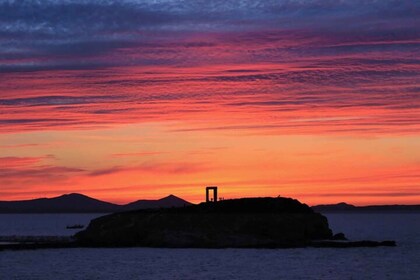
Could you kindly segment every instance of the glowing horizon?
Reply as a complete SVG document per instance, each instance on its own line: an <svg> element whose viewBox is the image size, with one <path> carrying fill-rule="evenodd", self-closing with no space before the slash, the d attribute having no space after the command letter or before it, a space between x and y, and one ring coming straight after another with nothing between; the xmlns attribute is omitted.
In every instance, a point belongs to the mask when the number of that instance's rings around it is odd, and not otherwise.
<svg viewBox="0 0 420 280"><path fill-rule="evenodd" d="M115 203L124 203L139 199L154 199L173 194L193 202L203 201L205 185L219 185L221 196L228 198L247 196L290 196L310 205L345 202L357 205L388 204L420 204L420 21L418 15L420 4L391 1L340 1L336 3L320 1L243 1L240 6L234 1L206 1L198 3L178 1L66 1L62 3L50 0L43 3L0 2L0 66L0 200L32 199L76 192Z"/></svg>

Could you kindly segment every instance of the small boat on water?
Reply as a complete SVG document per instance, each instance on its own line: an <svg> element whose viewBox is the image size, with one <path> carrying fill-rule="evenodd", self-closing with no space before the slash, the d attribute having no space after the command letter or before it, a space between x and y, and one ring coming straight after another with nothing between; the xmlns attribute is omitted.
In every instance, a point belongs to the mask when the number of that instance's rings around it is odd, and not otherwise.
<svg viewBox="0 0 420 280"><path fill-rule="evenodd" d="M70 225L66 226L66 229L79 229L84 228L84 225L78 224L74 224L76 225Z"/></svg>

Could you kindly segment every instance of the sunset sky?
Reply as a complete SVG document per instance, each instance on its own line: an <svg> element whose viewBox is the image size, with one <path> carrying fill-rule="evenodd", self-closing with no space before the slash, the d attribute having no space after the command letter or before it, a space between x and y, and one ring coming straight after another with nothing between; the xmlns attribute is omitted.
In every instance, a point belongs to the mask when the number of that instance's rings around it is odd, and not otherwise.
<svg viewBox="0 0 420 280"><path fill-rule="evenodd" d="M420 1L239 0L218 0L90 1L86 0L0 1L0 200L16 200L58 196L64 193L77 192L116 203L124 203L139 199L154 199L173 194L193 202L204 201L206 185L218 185L220 196L227 198L258 196L290 196L310 205L345 201L357 205L384 204L420 204Z"/></svg>

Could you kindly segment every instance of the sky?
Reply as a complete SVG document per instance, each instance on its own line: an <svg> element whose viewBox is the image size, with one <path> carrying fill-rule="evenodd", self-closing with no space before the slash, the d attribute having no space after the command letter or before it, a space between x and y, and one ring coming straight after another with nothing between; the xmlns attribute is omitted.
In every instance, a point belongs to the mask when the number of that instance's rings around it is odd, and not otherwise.
<svg viewBox="0 0 420 280"><path fill-rule="evenodd" d="M420 1L302 0L214 0L94 1L84 0L0 1L0 200L22 200L77 192L116 203L125 203L139 199L154 199L173 194L193 202L205 200L205 186L218 185L220 197L229 198L282 195L295 198L310 205L345 201L356 205L420 203Z"/></svg>

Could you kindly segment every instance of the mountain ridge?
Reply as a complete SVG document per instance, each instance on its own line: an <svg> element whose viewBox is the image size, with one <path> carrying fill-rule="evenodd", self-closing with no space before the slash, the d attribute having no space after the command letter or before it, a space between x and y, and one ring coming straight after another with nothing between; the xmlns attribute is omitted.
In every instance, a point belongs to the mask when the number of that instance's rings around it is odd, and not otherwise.
<svg viewBox="0 0 420 280"><path fill-rule="evenodd" d="M129 203L120 205L104 201L78 193L71 193L49 198L39 198L27 200L5 201L0 201L0 213L106 213L128 211L143 209L179 207L191 205L191 203L174 195L170 195L157 200L139 200Z"/></svg>

